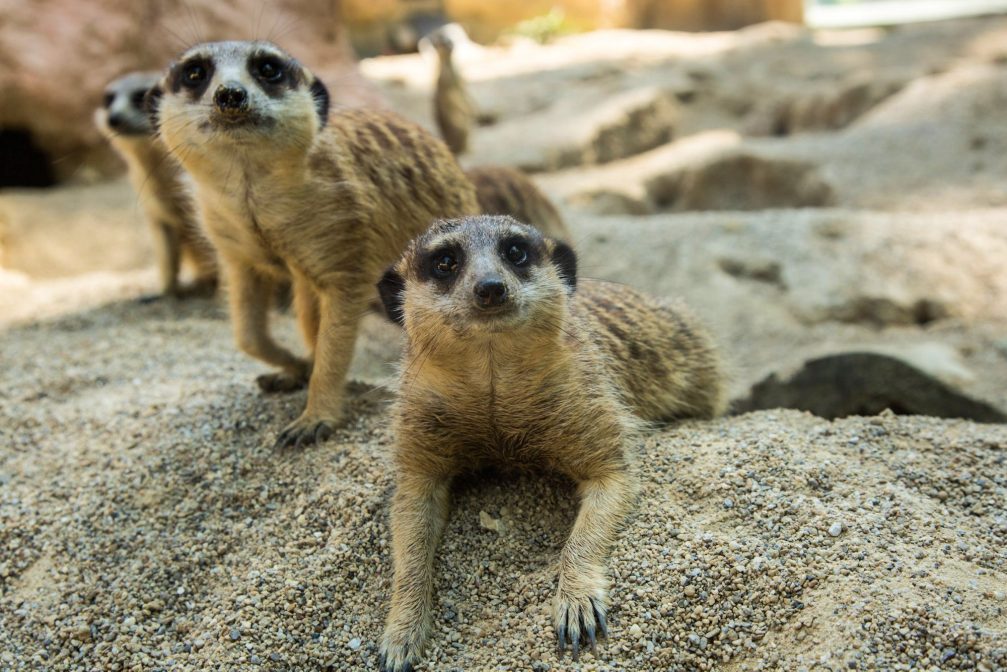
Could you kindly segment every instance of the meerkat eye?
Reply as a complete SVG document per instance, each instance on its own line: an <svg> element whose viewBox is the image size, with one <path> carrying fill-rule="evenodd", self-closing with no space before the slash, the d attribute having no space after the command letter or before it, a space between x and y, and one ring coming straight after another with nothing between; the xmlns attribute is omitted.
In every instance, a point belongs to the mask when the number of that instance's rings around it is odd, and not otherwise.
<svg viewBox="0 0 1007 672"><path fill-rule="evenodd" d="M433 267L432 272L435 277L439 279L446 279L458 270L458 263L455 257L449 253L441 253L436 255L433 260Z"/></svg>
<svg viewBox="0 0 1007 672"><path fill-rule="evenodd" d="M115 94L111 92L104 93L103 102L103 107L107 108L111 107L115 99Z"/></svg>
<svg viewBox="0 0 1007 672"><path fill-rule="evenodd" d="M278 82L283 78L284 74L283 64L278 59L270 58L265 58L257 65L257 74L261 80L272 83Z"/></svg>
<svg viewBox="0 0 1007 672"><path fill-rule="evenodd" d="M522 266L527 262L528 258L527 248L522 243L511 243L507 249L506 256L509 261L516 266Z"/></svg>
<svg viewBox="0 0 1007 672"><path fill-rule="evenodd" d="M131 95L130 100L131 105L135 108L141 110L143 109L144 100L147 90L145 89L135 90Z"/></svg>
<svg viewBox="0 0 1007 672"><path fill-rule="evenodd" d="M184 66L181 81L182 85L191 88L197 87L206 80L208 73L205 64L198 62L193 62Z"/></svg>

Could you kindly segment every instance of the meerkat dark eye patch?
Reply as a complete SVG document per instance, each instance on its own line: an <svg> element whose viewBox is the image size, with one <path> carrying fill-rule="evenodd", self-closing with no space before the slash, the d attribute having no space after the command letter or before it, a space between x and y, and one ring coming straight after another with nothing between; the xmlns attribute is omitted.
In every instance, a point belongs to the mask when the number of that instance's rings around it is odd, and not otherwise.
<svg viewBox="0 0 1007 672"><path fill-rule="evenodd" d="M106 92L103 97L103 107L108 108L114 103L115 98L115 94L112 92Z"/></svg>
<svg viewBox="0 0 1007 672"><path fill-rule="evenodd" d="M156 85L146 92L141 109L147 114L154 128L158 128L159 116L159 105L163 92L160 85Z"/></svg>
<svg viewBox="0 0 1007 672"><path fill-rule="evenodd" d="M576 254L570 246L557 240L551 256L553 263L556 267L563 281L567 284L571 291L576 290L577 278L577 261Z"/></svg>
<svg viewBox="0 0 1007 672"><path fill-rule="evenodd" d="M377 285L379 294L385 311L386 317L400 326L404 325L403 294L405 287L404 279L393 266L386 271Z"/></svg>
<svg viewBox="0 0 1007 672"><path fill-rule="evenodd" d="M459 266L457 258L450 252L444 252L436 253L432 258L431 269L431 273L435 278L443 280L448 278L457 273Z"/></svg>
<svg viewBox="0 0 1007 672"><path fill-rule="evenodd" d="M172 68L170 74L170 86L172 91L176 93L183 89L189 91L194 98L198 98L208 88L214 70L212 62L204 57L195 56Z"/></svg>
<svg viewBox="0 0 1007 672"><path fill-rule="evenodd" d="M275 56L267 54L253 56L249 62L249 69L251 74L262 83L268 85L272 85L284 83L287 78L288 66L279 58Z"/></svg>
<svg viewBox="0 0 1007 672"><path fill-rule="evenodd" d="M144 110L144 102L148 89L138 89L133 92L130 97L130 102L133 107L138 110Z"/></svg>
<svg viewBox="0 0 1007 672"><path fill-rule="evenodd" d="M514 266L519 267L527 266L531 259L531 251L527 242L521 239L510 239L504 241L501 245L500 250L503 257Z"/></svg>

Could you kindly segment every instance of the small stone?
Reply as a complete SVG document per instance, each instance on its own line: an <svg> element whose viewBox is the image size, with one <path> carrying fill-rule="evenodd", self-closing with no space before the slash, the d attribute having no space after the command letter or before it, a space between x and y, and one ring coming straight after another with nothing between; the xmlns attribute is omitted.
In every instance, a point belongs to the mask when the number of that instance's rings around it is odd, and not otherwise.
<svg viewBox="0 0 1007 672"><path fill-rule="evenodd" d="M941 662L945 663L956 655L956 649L952 648L946 648L942 653Z"/></svg>
<svg viewBox="0 0 1007 672"><path fill-rule="evenodd" d="M502 520L493 517L485 511L481 510L479 513L479 518L480 526L485 529L495 531L502 534L505 528Z"/></svg>
<svg viewBox="0 0 1007 672"><path fill-rule="evenodd" d="M1003 601L1007 600L1007 592L1001 590L994 593L994 598L998 601Z"/></svg>
<svg viewBox="0 0 1007 672"><path fill-rule="evenodd" d="M683 590L684 594L689 597L694 597L696 594L696 590L694 586L688 585Z"/></svg>
<svg viewBox="0 0 1007 672"><path fill-rule="evenodd" d="M643 635L643 631L641 627L637 624L630 625L629 632L630 636L634 638L638 638Z"/></svg>
<svg viewBox="0 0 1007 672"><path fill-rule="evenodd" d="M832 523L828 529L828 534L833 537L837 537L841 534L843 530L843 526L841 522L836 521Z"/></svg>
<svg viewBox="0 0 1007 672"><path fill-rule="evenodd" d="M723 504L724 508L728 509L732 509L734 507L734 503L733 499L729 498L726 498L723 502Z"/></svg>
<svg viewBox="0 0 1007 672"><path fill-rule="evenodd" d="M352 638L348 643L349 648L355 651L359 649L361 645L361 640L358 638Z"/></svg>
<svg viewBox="0 0 1007 672"><path fill-rule="evenodd" d="M239 639L241 634L240 632L241 631L236 628L232 628L230 631L230 636L231 640L235 640Z"/></svg>

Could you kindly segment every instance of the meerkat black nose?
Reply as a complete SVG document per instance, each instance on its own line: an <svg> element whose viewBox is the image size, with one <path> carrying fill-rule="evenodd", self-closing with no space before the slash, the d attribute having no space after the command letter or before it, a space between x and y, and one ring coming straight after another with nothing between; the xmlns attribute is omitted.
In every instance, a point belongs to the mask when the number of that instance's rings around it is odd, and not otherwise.
<svg viewBox="0 0 1007 672"><path fill-rule="evenodd" d="M223 111L235 111L243 109L247 103L247 92L244 88L237 84L223 84L214 92L214 102L218 108Z"/></svg>
<svg viewBox="0 0 1007 672"><path fill-rule="evenodd" d="M474 292L477 303L480 307L486 308L499 306L506 302L507 296L507 288L503 281L498 278L489 278L478 281L474 288Z"/></svg>
<svg viewBox="0 0 1007 672"><path fill-rule="evenodd" d="M110 128L116 129L122 126L123 122L123 117L117 114L113 114L108 116L108 124Z"/></svg>

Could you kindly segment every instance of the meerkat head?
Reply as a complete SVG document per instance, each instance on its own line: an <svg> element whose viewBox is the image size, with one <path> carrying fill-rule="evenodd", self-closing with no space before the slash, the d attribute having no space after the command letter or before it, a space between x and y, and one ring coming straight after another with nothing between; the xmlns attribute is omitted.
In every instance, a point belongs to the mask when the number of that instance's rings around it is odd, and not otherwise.
<svg viewBox="0 0 1007 672"><path fill-rule="evenodd" d="M328 119L329 97L326 87L319 79L287 53L272 43L261 41L232 41L201 44L191 48L172 64L158 85L146 97L146 107L156 127L170 146L212 147L218 143L263 146L262 140L268 135L270 147L296 146L306 148Z"/></svg>
<svg viewBox="0 0 1007 672"><path fill-rule="evenodd" d="M433 329L462 336L475 336L513 331L530 324L559 326L557 317L576 286L576 257L572 249L563 242L543 237L537 230L507 216L478 216L437 222L426 232L412 242L400 260L386 272L378 286L387 315L405 327L410 336Z"/></svg>
<svg viewBox="0 0 1007 672"><path fill-rule="evenodd" d="M110 137L130 138L137 137L148 138L155 133L149 117L145 110L145 97L149 90L156 86L160 78L160 72L134 72L123 76L108 84L104 92L102 105L95 110L94 119L97 126L104 134Z"/></svg>

